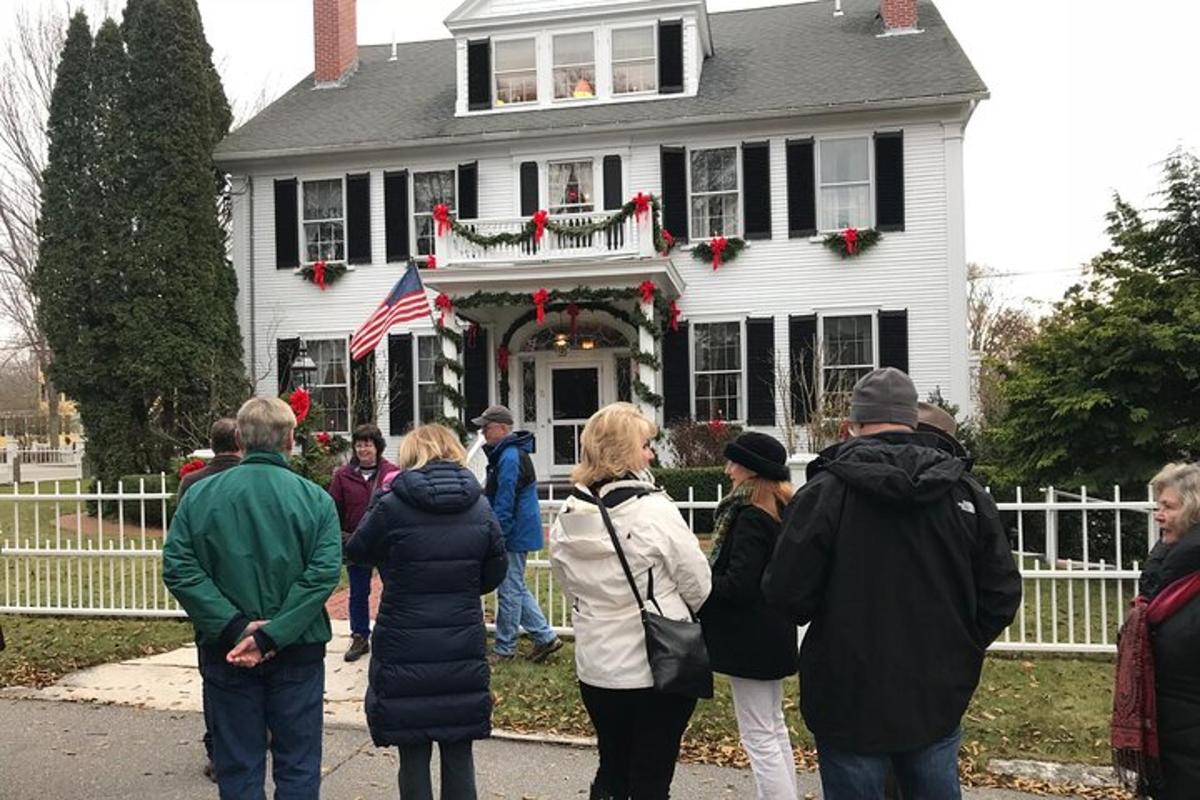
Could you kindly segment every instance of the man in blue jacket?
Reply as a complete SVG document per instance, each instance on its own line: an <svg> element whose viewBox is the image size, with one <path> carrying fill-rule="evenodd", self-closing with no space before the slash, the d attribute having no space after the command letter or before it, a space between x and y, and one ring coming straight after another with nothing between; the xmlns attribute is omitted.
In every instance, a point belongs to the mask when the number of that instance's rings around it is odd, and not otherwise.
<svg viewBox="0 0 1200 800"><path fill-rule="evenodd" d="M531 432L513 431L514 419L510 410L501 404L487 407L481 416L472 420L484 436L488 465L485 493L500 524L507 552L508 566L506 577L498 590L494 661L506 661L515 658L518 632L522 626L536 643L528 658L538 664L562 647L562 643L550 628L535 599L524 583L527 554L543 548L543 528L538 504L536 475L530 455L534 447L534 438Z"/></svg>

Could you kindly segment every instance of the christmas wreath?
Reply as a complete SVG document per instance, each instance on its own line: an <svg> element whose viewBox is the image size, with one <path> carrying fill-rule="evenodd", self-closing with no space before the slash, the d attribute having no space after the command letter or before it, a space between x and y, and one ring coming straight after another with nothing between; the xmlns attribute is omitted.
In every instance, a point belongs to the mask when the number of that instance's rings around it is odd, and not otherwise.
<svg viewBox="0 0 1200 800"><path fill-rule="evenodd" d="M737 237L727 238L723 236L717 236L706 242L702 241L696 244L692 249L693 258L706 262L711 263L714 271L718 269L722 264L734 260L740 252L748 246L746 241Z"/></svg>
<svg viewBox="0 0 1200 800"><path fill-rule="evenodd" d="M344 263L336 262L330 263L322 260L309 265L302 266L299 270L300 275L323 291L328 285L332 285L348 271Z"/></svg>
<svg viewBox="0 0 1200 800"><path fill-rule="evenodd" d="M858 255L874 246L882 237L878 231L871 229L859 229L851 227L838 232L827 235L824 240L824 245L844 258Z"/></svg>

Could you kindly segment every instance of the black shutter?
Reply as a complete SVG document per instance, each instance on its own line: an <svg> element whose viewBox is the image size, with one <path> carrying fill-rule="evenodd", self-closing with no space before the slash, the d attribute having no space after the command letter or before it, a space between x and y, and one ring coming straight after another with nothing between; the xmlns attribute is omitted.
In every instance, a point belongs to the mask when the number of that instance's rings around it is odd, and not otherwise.
<svg viewBox="0 0 1200 800"><path fill-rule="evenodd" d="M459 164L458 169L458 199L457 214L459 219L474 219L478 217L478 172L477 161L466 164Z"/></svg>
<svg viewBox="0 0 1200 800"><path fill-rule="evenodd" d="M685 420L691 417L691 381L689 355L689 342L688 323L680 321L677 331L667 331L662 340L664 420L667 426L679 420Z"/></svg>
<svg viewBox="0 0 1200 800"><path fill-rule="evenodd" d="M749 240L771 238L772 228L771 209L770 156L769 141L742 144L743 190L745 219L744 224L745 238Z"/></svg>
<svg viewBox="0 0 1200 800"><path fill-rule="evenodd" d="M375 377L376 355L374 351L370 351L360 359L351 363L350 383L352 403L352 419L355 426L363 424L376 422L375 395Z"/></svg>
<svg viewBox="0 0 1200 800"><path fill-rule="evenodd" d="M471 424L470 420L481 415L489 403L489 382L488 331L481 327L477 327L473 335L469 333L465 338L463 361L464 371L463 385L465 404L465 418L468 430L476 430L475 426Z"/></svg>
<svg viewBox="0 0 1200 800"><path fill-rule="evenodd" d="M620 209L625 203L622 182L622 170L621 157L617 155L608 155L603 158L604 210L613 210Z"/></svg>
<svg viewBox="0 0 1200 800"><path fill-rule="evenodd" d="M747 319L746 325L747 337L747 422L751 425L775 425L775 373L774 340L774 318L762 319Z"/></svg>
<svg viewBox="0 0 1200 800"><path fill-rule="evenodd" d="M813 236L817 231L814 144L812 139L787 141L786 153L789 238Z"/></svg>
<svg viewBox="0 0 1200 800"><path fill-rule="evenodd" d="M404 334L392 334L388 335L389 381L389 432L393 437L405 434L414 422L413 337L409 332Z"/></svg>
<svg viewBox="0 0 1200 800"><path fill-rule="evenodd" d="M408 214L408 171L386 172L384 178L384 206L386 249L386 258L389 263L408 260L411 255L409 237Z"/></svg>
<svg viewBox="0 0 1200 800"><path fill-rule="evenodd" d="M467 47L467 60L468 110L481 110L491 108L491 57L490 40L485 39L477 41L469 41Z"/></svg>
<svg viewBox="0 0 1200 800"><path fill-rule="evenodd" d="M662 226L671 233L675 241L682 243L688 240L687 162L686 149L679 147L661 147Z"/></svg>
<svg viewBox="0 0 1200 800"><path fill-rule="evenodd" d="M522 216L531 216L539 210L538 166L536 162L521 162L520 169L520 204Z"/></svg>
<svg viewBox="0 0 1200 800"><path fill-rule="evenodd" d="M682 21L666 21L658 23L658 72L659 94L682 93L684 86Z"/></svg>
<svg viewBox="0 0 1200 800"><path fill-rule="evenodd" d="M904 186L904 164L903 131L880 133L875 134L875 164L876 228L881 231L903 231L905 227Z"/></svg>
<svg viewBox="0 0 1200 800"><path fill-rule="evenodd" d="M277 339L277 392L281 395L291 390L291 367L300 350L301 342L299 338Z"/></svg>
<svg viewBox="0 0 1200 800"><path fill-rule="evenodd" d="M815 355L817 340L817 319L815 315L789 316L789 356L791 408L793 423L804 423L808 421L810 409L816 404L818 377L814 372L816 364Z"/></svg>
<svg viewBox="0 0 1200 800"><path fill-rule="evenodd" d="M296 179L274 180L275 234L276 268L294 268L299 266L299 237L297 193L298 184Z"/></svg>
<svg viewBox="0 0 1200 800"><path fill-rule="evenodd" d="M880 367L894 367L906 373L909 368L907 310L880 311L878 317L879 345Z"/></svg>
<svg viewBox="0 0 1200 800"><path fill-rule="evenodd" d="M349 264L368 264L372 262L371 239L370 174L360 174L346 176L346 229L347 260Z"/></svg>

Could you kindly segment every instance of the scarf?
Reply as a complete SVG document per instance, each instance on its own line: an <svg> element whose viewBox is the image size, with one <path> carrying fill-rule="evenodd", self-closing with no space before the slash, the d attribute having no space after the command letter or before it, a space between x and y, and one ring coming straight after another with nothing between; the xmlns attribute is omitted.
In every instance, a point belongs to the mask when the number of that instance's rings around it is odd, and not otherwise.
<svg viewBox="0 0 1200 800"><path fill-rule="evenodd" d="M739 510L750 503L750 496L751 484L743 483L737 488L733 490L720 501L714 512L714 520L713 543L709 558L710 565L714 565L718 560L722 545L727 534L731 523Z"/></svg>
<svg viewBox="0 0 1200 800"><path fill-rule="evenodd" d="M1120 780L1125 787L1143 797L1160 776L1154 665L1150 629L1166 620L1200 593L1200 571L1173 582L1151 600L1140 595L1135 598L1119 637L1111 730L1114 767Z"/></svg>

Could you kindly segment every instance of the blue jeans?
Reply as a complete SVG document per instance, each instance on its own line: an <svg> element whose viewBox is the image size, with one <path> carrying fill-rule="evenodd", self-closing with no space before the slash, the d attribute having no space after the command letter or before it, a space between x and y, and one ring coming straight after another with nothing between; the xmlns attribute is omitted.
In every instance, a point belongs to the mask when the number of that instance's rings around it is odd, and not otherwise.
<svg viewBox="0 0 1200 800"><path fill-rule="evenodd" d="M884 754L856 754L834 749L817 740L820 776L825 800L883 800L889 767L894 768L898 784L905 800L961 800L957 757L962 730L957 729L948 736L922 749L907 752Z"/></svg>
<svg viewBox="0 0 1200 800"><path fill-rule="evenodd" d="M348 606L350 627L351 633L367 637L370 631L369 600L373 568L369 566L362 566L354 564L348 564L347 569L349 580L349 601Z"/></svg>
<svg viewBox="0 0 1200 800"><path fill-rule="evenodd" d="M495 640L495 652L500 655L511 655L515 653L519 630L522 626L537 644L544 644L553 640L555 636L540 609L536 600L525 584L525 571L527 552L507 552L508 568L506 576L497 591L497 610Z"/></svg>
<svg viewBox="0 0 1200 800"><path fill-rule="evenodd" d="M200 665L213 741L213 758L221 800L264 800L265 764L269 733L277 800L317 800L320 792L323 716L324 662L295 665L268 663L252 669L237 667L216 660Z"/></svg>

